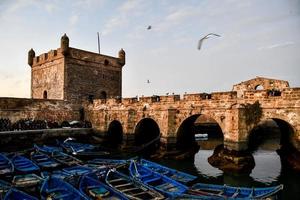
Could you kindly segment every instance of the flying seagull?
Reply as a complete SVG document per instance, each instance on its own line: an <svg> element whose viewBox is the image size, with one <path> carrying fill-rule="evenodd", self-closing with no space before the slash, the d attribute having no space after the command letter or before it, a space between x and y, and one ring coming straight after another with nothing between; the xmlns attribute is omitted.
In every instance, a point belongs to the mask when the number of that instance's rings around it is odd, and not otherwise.
<svg viewBox="0 0 300 200"><path fill-rule="evenodd" d="M150 30L152 27L150 24L147 28L147 30Z"/></svg>
<svg viewBox="0 0 300 200"><path fill-rule="evenodd" d="M210 38L210 36L214 36L221 37L220 35L214 33L210 33L208 34L199 40L198 45L198 50L200 50L203 42L204 40Z"/></svg>

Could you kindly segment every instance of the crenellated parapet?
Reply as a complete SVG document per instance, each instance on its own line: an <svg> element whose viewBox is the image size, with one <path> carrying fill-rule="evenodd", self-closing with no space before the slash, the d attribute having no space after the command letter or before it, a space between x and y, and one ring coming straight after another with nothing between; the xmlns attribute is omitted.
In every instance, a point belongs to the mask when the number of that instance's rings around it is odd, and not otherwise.
<svg viewBox="0 0 300 200"><path fill-rule="evenodd" d="M32 71L31 90L31 94L32 98L39 99L43 98L52 99L77 100L96 99L112 97L121 97L122 93L122 68L125 64L125 51L121 49L116 57L106 55L92 52L70 47L69 42L69 38L65 33L61 38L60 43L60 47L54 50L36 56L36 55L32 48L28 53L28 63L31 67Z"/></svg>

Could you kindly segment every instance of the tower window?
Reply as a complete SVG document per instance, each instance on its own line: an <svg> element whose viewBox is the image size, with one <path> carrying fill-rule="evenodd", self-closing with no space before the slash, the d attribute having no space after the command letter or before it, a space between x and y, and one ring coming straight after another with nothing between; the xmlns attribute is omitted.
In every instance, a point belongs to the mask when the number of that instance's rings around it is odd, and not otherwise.
<svg viewBox="0 0 300 200"><path fill-rule="evenodd" d="M106 58L104 61L104 65L106 66L110 63L109 62Z"/></svg>
<svg viewBox="0 0 300 200"><path fill-rule="evenodd" d="M47 92L46 89L43 93L43 99L47 99Z"/></svg>

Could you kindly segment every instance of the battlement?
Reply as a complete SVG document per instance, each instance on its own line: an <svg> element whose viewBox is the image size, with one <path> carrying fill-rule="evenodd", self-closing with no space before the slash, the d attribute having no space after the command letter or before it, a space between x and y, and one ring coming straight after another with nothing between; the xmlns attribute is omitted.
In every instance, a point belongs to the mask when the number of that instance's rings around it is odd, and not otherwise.
<svg viewBox="0 0 300 200"><path fill-rule="evenodd" d="M47 62L52 62L52 61L63 57L63 56L60 49L56 49L58 50L52 50L47 53L44 53L40 55L33 58L33 62L32 67L34 67L38 65L41 65Z"/></svg>
<svg viewBox="0 0 300 200"><path fill-rule="evenodd" d="M69 53L66 55L63 54L61 48L55 49L57 50L52 50L47 53L44 53L38 56L33 57L33 60L32 67L38 66L43 64L47 62L51 62L54 60L62 58L68 58L72 59L81 60L87 62L99 63L105 66L109 65L117 67L120 62L122 62L120 58L97 53L69 47Z"/></svg>
<svg viewBox="0 0 300 200"><path fill-rule="evenodd" d="M60 48L36 56L34 51L32 48L28 53L28 64L32 67L31 96L35 99L43 99L41 98L52 99L78 100L89 99L105 99L108 97L117 97L122 95L122 68L125 64L125 52L122 48L118 53L118 57L114 57L106 55L70 47L68 37L65 33L61 38Z"/></svg>

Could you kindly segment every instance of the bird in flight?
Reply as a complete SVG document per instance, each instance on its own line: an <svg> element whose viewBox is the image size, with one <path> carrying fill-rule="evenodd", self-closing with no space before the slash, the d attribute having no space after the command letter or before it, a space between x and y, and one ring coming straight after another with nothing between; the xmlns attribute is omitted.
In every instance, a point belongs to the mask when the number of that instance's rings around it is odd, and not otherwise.
<svg viewBox="0 0 300 200"><path fill-rule="evenodd" d="M210 36L214 36L221 37L220 35L214 33L210 33L208 34L199 40L198 45L198 50L200 50L203 42L204 40L210 38Z"/></svg>
<svg viewBox="0 0 300 200"><path fill-rule="evenodd" d="M150 24L147 28L147 30L150 30L152 27Z"/></svg>

